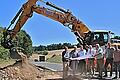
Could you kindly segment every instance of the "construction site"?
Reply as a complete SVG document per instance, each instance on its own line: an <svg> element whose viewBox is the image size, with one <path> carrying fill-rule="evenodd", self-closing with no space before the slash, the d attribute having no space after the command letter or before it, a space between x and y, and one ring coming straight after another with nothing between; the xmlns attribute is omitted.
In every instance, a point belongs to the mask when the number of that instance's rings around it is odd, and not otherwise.
<svg viewBox="0 0 120 80"><path fill-rule="evenodd" d="M114 80L112 79L119 80L120 78L120 37L111 30L92 30L81 20L77 17L73 15L74 13L69 9L67 9L67 10L56 5L51 2L46 1L42 0L28 0L25 2L24 0L24 2L14 17L12 18L8 27L0 28L0 36L1 40L0 49L1 49L0 54L0 80ZM49 18L56 22L59 22L64 27L68 29L73 34L75 39L77 40L78 44L71 44L73 45L68 44L68 45L59 43L59 46L53 43L53 46L49 45L50 46L43 46L33 47L32 42L33 44L32 40L28 34L24 30L20 31L24 26L25 23L27 23L28 19L32 19L32 18L35 13L42 16ZM4 53L6 53L9 58L5 58ZM44 4L45 6L38 5L38 3ZM35 51L29 51L32 50L31 47L35 49L33 50ZM37 31L36 34L38 33ZM4 61L7 60L6 62Z"/></svg>

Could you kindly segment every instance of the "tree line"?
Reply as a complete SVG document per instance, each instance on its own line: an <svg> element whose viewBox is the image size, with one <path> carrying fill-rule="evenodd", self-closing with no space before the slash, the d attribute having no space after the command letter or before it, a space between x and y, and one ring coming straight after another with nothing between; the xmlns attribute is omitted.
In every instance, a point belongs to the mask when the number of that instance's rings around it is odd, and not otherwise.
<svg viewBox="0 0 120 80"><path fill-rule="evenodd" d="M42 51L49 50L47 51L54 50L64 49L64 46L67 46L69 48L73 48L74 44L73 46L71 43L60 43L56 44L51 44L46 46L42 45L36 46L33 47L34 51Z"/></svg>

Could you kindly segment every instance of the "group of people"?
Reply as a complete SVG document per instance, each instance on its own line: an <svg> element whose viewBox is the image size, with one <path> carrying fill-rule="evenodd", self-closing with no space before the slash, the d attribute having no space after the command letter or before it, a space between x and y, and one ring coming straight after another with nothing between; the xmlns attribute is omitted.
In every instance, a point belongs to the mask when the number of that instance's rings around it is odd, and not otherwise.
<svg viewBox="0 0 120 80"><path fill-rule="evenodd" d="M120 50L119 50L117 45L111 46L110 42L109 44L108 42L105 48L103 48L98 44L95 45L95 47L92 47L92 45L86 45L84 49L82 45L81 45L79 50L77 49L77 45L76 47L75 45L73 50L69 52L68 48L69 47L65 46L65 50L62 53L63 69L63 77L64 79L67 75L68 70L69 66L73 71L73 74L75 74L75 71L81 69L81 72L83 72L82 70L86 69L86 71L93 75L94 75L94 71L96 67L97 69L97 70L99 73L98 77L100 78L105 77L107 77L107 73L108 65L110 64L111 67L110 70L111 68L110 73L111 78L112 76L113 69L113 65L114 63L115 77L112 78L115 79L116 79L118 75L118 71L119 73L119 79L120 77L120 68L119 70L120 64ZM103 73L104 70L105 75L101 74ZM90 57L85 57L85 56L89 56Z"/></svg>

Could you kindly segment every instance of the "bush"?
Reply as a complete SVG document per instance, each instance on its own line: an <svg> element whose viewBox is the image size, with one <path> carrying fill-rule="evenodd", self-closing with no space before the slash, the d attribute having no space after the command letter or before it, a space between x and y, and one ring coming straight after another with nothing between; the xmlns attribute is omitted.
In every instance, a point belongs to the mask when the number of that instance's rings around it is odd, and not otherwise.
<svg viewBox="0 0 120 80"><path fill-rule="evenodd" d="M10 57L9 54L10 56L9 50L5 49L2 47L0 47L0 57L1 59L5 59L5 60L10 58Z"/></svg>
<svg viewBox="0 0 120 80"><path fill-rule="evenodd" d="M36 53L43 55L47 55L48 53L49 52L45 50L43 51L39 51Z"/></svg>
<svg viewBox="0 0 120 80"><path fill-rule="evenodd" d="M41 54L46 55L48 54L48 51L42 51L44 52Z"/></svg>

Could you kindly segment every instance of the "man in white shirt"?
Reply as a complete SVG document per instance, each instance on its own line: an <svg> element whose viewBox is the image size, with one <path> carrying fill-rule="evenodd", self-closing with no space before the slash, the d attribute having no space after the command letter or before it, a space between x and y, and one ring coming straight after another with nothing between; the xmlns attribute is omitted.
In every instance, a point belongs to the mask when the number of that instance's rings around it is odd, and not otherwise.
<svg viewBox="0 0 120 80"><path fill-rule="evenodd" d="M102 76L103 66L104 61L103 56L103 50L98 43L97 45L96 43L95 56L97 60L97 67L99 74L98 76L101 80Z"/></svg>

